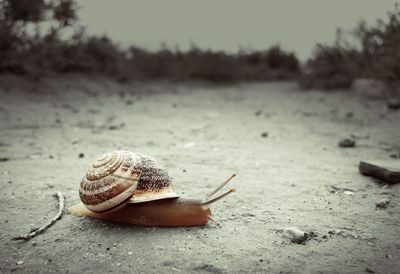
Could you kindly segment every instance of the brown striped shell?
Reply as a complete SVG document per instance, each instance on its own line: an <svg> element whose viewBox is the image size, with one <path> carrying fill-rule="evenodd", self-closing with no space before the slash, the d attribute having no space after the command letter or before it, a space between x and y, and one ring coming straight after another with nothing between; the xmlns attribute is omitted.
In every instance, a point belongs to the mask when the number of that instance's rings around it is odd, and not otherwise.
<svg viewBox="0 0 400 274"><path fill-rule="evenodd" d="M173 190L171 182L171 178L166 171L158 162L148 155L123 150L108 152L98 157L89 169L81 181L79 193L82 203L90 210L94 212L100 212L110 210L125 203L137 203L169 198L175 198L179 197Z"/></svg>

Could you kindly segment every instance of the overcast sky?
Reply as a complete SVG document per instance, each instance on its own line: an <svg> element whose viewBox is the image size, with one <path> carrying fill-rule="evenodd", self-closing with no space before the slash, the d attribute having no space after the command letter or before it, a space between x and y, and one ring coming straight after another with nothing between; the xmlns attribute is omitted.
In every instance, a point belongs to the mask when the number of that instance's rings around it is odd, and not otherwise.
<svg viewBox="0 0 400 274"><path fill-rule="evenodd" d="M187 49L193 41L200 48L209 48L217 50L237 51L241 47L251 47L255 49L264 49L278 43L284 48L293 51L303 60L309 56L314 45L318 42L329 43L333 41L337 26L350 29L362 18L371 23L375 22L379 18L386 18L387 10L392 10L397 0L157 0L77 0L80 7L79 14L80 22L87 27L87 31L91 34L101 34L105 33L123 46L134 44L153 50L159 48L163 41L170 47L177 45L182 49Z"/></svg>

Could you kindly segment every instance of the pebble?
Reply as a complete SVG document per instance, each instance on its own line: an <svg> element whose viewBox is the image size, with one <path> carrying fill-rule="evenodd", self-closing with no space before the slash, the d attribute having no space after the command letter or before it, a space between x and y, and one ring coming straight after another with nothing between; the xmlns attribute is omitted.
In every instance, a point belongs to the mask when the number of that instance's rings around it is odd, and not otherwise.
<svg viewBox="0 0 400 274"><path fill-rule="evenodd" d="M84 153L79 153L78 157L80 158L84 158Z"/></svg>
<svg viewBox="0 0 400 274"><path fill-rule="evenodd" d="M21 260L20 260L16 262L17 265L21 265L25 262Z"/></svg>
<svg viewBox="0 0 400 274"><path fill-rule="evenodd" d="M389 167L389 165L388 164L375 162L374 163L370 162L360 161L359 166L359 172L364 175L373 177L377 179L379 179L387 183L391 184L400 183L400 165L397 167Z"/></svg>
<svg viewBox="0 0 400 274"><path fill-rule="evenodd" d="M251 213L246 212L246 213L241 214L241 216L246 217L253 217L257 216Z"/></svg>
<svg viewBox="0 0 400 274"><path fill-rule="evenodd" d="M333 235L342 235L344 234L342 230L338 229L335 229L328 231L328 234Z"/></svg>
<svg viewBox="0 0 400 274"><path fill-rule="evenodd" d="M217 267L212 264L201 264L201 265L194 267L193 270L195 270L197 272L214 273L223 273L222 269L221 269Z"/></svg>
<svg viewBox="0 0 400 274"><path fill-rule="evenodd" d="M121 124L111 125L107 128L110 130L117 130L123 128L125 125L125 123L119 123Z"/></svg>
<svg viewBox="0 0 400 274"><path fill-rule="evenodd" d="M317 238L318 237L318 233L313 231L310 231L306 234L308 234L309 238Z"/></svg>
<svg viewBox="0 0 400 274"><path fill-rule="evenodd" d="M390 199L388 198L384 198L380 200L375 203L376 207L379 208L387 208L387 207L390 203Z"/></svg>
<svg viewBox="0 0 400 274"><path fill-rule="evenodd" d="M182 146L185 148L190 148L195 146L197 144L194 142L190 142L185 144Z"/></svg>
<svg viewBox="0 0 400 274"><path fill-rule="evenodd" d="M387 106L389 109L396 110L400 109L400 99L396 98L394 98L390 99L387 103Z"/></svg>
<svg viewBox="0 0 400 274"><path fill-rule="evenodd" d="M293 243L300 243L298 244L305 242L308 238L308 234L305 232L295 227L288 227L290 228L285 228L283 232L283 237L290 239Z"/></svg>
<svg viewBox="0 0 400 274"><path fill-rule="evenodd" d="M263 132L261 135L261 137L266 138L268 137L268 132Z"/></svg>
<svg viewBox="0 0 400 274"><path fill-rule="evenodd" d="M338 144L339 147L346 148L355 147L356 143L355 140L349 138L345 138L341 140L340 140Z"/></svg>
<svg viewBox="0 0 400 274"><path fill-rule="evenodd" d="M366 272L371 273L375 273L375 270L371 269L373 268L367 267L365 269Z"/></svg>

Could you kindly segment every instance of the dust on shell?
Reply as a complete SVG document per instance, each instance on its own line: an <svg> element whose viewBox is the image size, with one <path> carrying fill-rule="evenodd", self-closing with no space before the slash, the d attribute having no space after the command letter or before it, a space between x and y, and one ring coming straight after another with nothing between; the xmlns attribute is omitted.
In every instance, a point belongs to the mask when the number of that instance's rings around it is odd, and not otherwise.
<svg viewBox="0 0 400 274"><path fill-rule="evenodd" d="M140 157L140 165L134 167L141 171L139 182L136 191L140 192L157 191L161 191L162 189L170 187L172 179L168 174L165 168L158 163L154 158L145 154L140 153L136 154Z"/></svg>
<svg viewBox="0 0 400 274"><path fill-rule="evenodd" d="M141 158L140 165L135 168L140 169L141 173L138 185L131 198L127 203L138 203L162 199L175 198L180 196L174 192L172 184L172 179L169 175L166 169L161 165L152 157L148 155L140 153L135 153Z"/></svg>

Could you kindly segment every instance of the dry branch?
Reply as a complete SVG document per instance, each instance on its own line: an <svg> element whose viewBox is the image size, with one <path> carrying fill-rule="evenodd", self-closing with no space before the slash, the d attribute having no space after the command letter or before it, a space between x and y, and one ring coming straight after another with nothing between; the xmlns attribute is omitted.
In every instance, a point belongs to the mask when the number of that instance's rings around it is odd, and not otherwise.
<svg viewBox="0 0 400 274"><path fill-rule="evenodd" d="M61 219L62 216L64 212L65 206L64 202L65 198L63 194L61 192L57 192L53 195L58 198L59 210L56 216L54 217L48 222L42 226L30 233L25 235L19 236L12 238L12 240L29 240L34 237L42 233L48 228L54 224L57 220Z"/></svg>

